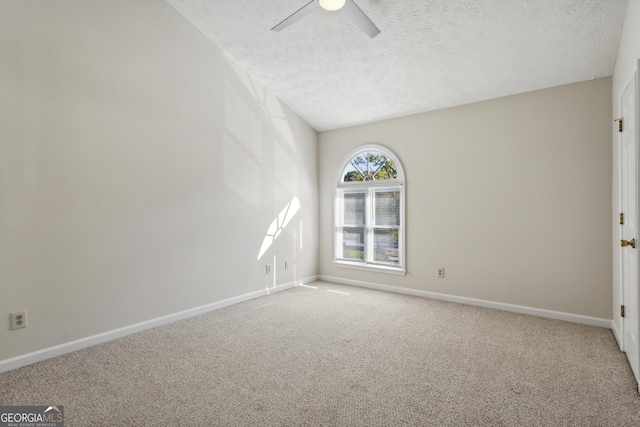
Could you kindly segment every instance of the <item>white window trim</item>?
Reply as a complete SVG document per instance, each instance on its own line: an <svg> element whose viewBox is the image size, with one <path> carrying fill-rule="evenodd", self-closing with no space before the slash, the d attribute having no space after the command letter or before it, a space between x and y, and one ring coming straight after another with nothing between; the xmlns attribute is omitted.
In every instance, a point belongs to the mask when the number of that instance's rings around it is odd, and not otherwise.
<svg viewBox="0 0 640 427"><path fill-rule="evenodd" d="M403 168L396 155L385 147L378 145L368 145L359 147L348 154L339 167L334 196L334 266L399 275L406 275L405 205L405 196L406 188ZM367 246L365 246L365 261L362 262L338 258L337 255L340 251L340 245L342 241L339 235L339 230L344 226L339 226L340 222L341 196L345 192L355 191L359 189L364 189L367 197L371 197L374 191L387 189L394 190L400 189L400 217L399 238L399 262L397 266L381 263L368 262ZM352 159L357 155L367 151L374 151L384 155L396 164L397 177L393 180L358 182L343 182L343 173ZM364 229L369 234L374 226L370 225Z"/></svg>

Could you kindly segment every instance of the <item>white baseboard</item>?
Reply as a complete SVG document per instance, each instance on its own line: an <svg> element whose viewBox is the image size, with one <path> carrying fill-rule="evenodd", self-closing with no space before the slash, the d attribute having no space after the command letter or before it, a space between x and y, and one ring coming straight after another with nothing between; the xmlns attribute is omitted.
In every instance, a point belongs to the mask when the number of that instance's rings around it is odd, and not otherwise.
<svg viewBox="0 0 640 427"><path fill-rule="evenodd" d="M458 296L418 290L347 279L329 276L320 275L319 280L324 281L397 293L405 294L439 300L494 309L552 319L562 320L570 322L606 328L611 328L612 324L612 320L554 311L549 310L503 303Z"/></svg>
<svg viewBox="0 0 640 427"><path fill-rule="evenodd" d="M319 280L319 276L317 275L313 276L311 276L303 280L298 282L298 284L306 284L314 282Z"/></svg>
<svg viewBox="0 0 640 427"><path fill-rule="evenodd" d="M39 350L0 361L0 373L5 372L51 358L129 335L138 332L181 320L253 299L291 288L300 284L310 283L318 280L318 276L312 276L305 279L271 287L186 310L113 330Z"/></svg>

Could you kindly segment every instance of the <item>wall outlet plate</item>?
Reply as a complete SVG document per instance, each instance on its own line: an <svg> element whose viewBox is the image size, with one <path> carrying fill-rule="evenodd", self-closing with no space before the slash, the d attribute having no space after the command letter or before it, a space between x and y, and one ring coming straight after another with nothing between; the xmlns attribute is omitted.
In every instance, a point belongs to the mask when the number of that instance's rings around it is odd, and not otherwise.
<svg viewBox="0 0 640 427"><path fill-rule="evenodd" d="M27 311L25 310L21 310L23 311L19 311L10 313L11 319L11 329L13 330L17 329L26 328L27 326Z"/></svg>
<svg viewBox="0 0 640 427"><path fill-rule="evenodd" d="M444 278L445 276L445 269L443 268L438 268L437 273L437 277L440 278Z"/></svg>

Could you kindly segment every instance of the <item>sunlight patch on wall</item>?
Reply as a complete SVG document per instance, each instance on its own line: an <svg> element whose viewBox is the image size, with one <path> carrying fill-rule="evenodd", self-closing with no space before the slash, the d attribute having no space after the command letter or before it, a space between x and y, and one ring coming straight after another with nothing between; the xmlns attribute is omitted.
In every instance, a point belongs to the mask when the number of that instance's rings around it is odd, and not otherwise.
<svg viewBox="0 0 640 427"><path fill-rule="evenodd" d="M260 175L260 167L234 140L231 136L225 133L223 143L223 168L224 184L257 209L261 210Z"/></svg>
<svg viewBox="0 0 640 427"><path fill-rule="evenodd" d="M293 198L274 220L270 225L264 239L257 259L260 260L265 253L279 236L287 225L300 209L300 203L297 197L293 197Z"/></svg>
<svg viewBox="0 0 640 427"><path fill-rule="evenodd" d="M278 98L268 92L266 98L266 109L274 125L279 132L285 142L295 151L295 142L290 125L280 102Z"/></svg>
<svg viewBox="0 0 640 427"><path fill-rule="evenodd" d="M303 233L303 222L304 221L300 220L299 225L299 249L302 250L303 250L303 243L302 239Z"/></svg>
<svg viewBox="0 0 640 427"><path fill-rule="evenodd" d="M292 194L298 194L299 188L299 169L296 163L291 160L291 158L285 150L277 142L275 145L275 168L276 180L287 190Z"/></svg>
<svg viewBox="0 0 640 427"><path fill-rule="evenodd" d="M262 136L262 124L257 116L254 114L246 103L233 87L227 82L225 82L225 124L228 131L260 162L262 161L262 147L263 143Z"/></svg>
<svg viewBox="0 0 640 427"><path fill-rule="evenodd" d="M241 81L271 120L275 128L285 142L295 151L296 148L294 136L281 102L275 95L254 78L235 61L226 51L224 55L232 69Z"/></svg>
<svg viewBox="0 0 640 427"><path fill-rule="evenodd" d="M267 90L260 82L255 79L235 61L233 57L226 52L224 52L224 56L231 68L253 97L262 107L266 112L265 101Z"/></svg>

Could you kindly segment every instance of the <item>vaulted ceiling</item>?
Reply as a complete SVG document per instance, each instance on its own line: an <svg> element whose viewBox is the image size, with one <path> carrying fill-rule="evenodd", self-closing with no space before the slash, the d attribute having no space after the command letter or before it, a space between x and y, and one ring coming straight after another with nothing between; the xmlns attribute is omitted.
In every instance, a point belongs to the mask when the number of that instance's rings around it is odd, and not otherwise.
<svg viewBox="0 0 640 427"><path fill-rule="evenodd" d="M260 81L314 128L320 131L402 116L611 75L628 0L354 0L382 32L372 39L338 13L326 11L320 8L279 33L270 29L310 0L167 0L170 4Z"/></svg>

